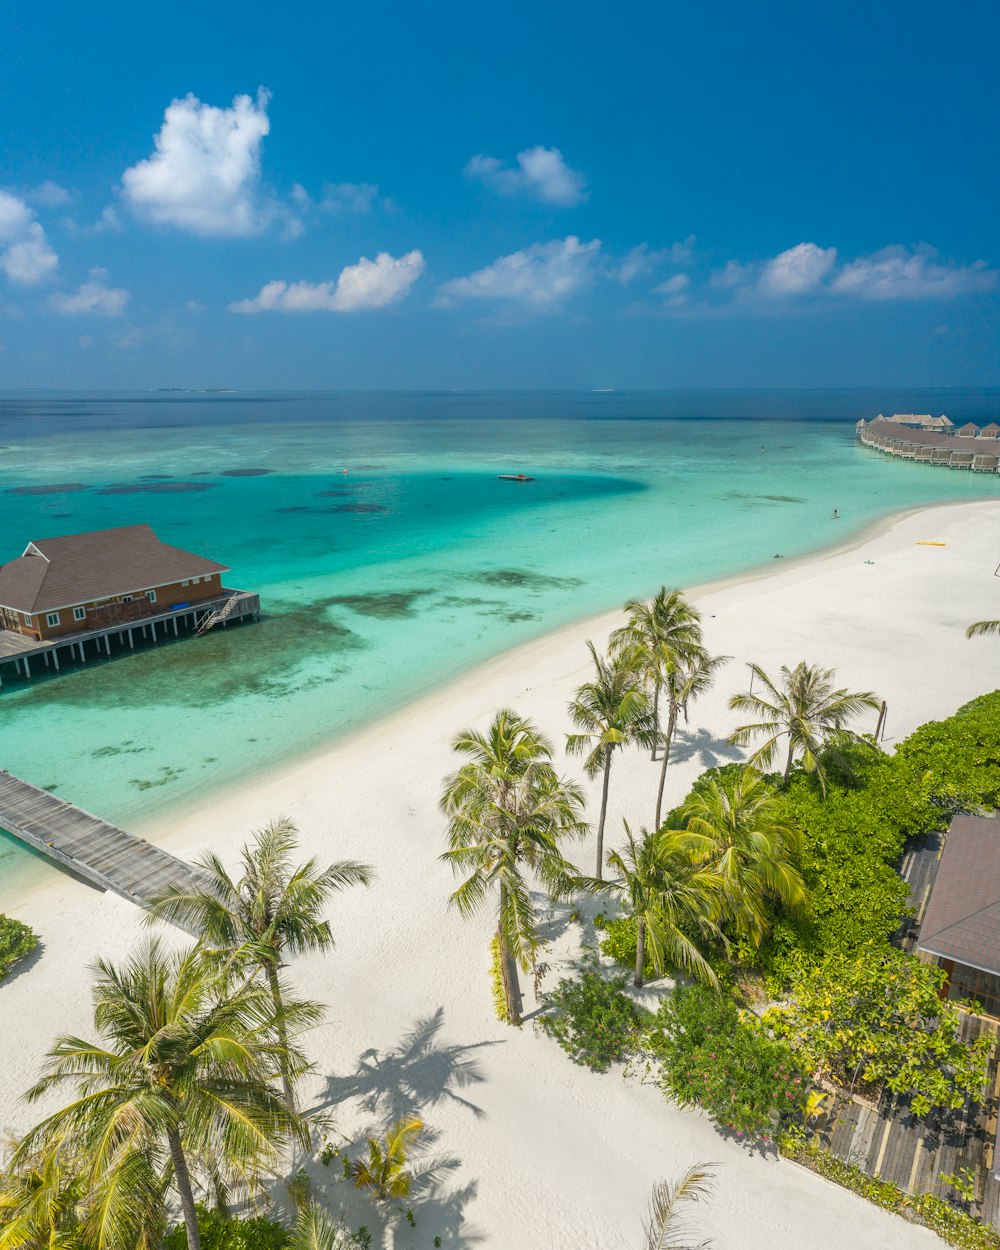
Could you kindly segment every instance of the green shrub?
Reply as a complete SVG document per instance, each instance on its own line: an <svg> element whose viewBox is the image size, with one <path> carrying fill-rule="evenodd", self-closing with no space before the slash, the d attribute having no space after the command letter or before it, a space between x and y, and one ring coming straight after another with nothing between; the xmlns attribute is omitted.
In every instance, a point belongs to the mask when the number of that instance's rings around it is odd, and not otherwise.
<svg viewBox="0 0 1000 1250"><path fill-rule="evenodd" d="M944 970L895 949L870 946L852 956L833 954L818 966L808 967L794 980L790 1000L767 1011L765 1019L775 1032L788 1039L810 1071L822 1071L849 1090L857 1083L884 1084L894 1093L912 1095L911 1110L921 1117L934 1107L960 1108L969 1096L981 1095L994 1039L986 1033L970 1046L959 1040L960 1014L955 1005L939 997L946 978Z"/></svg>
<svg viewBox="0 0 1000 1250"><path fill-rule="evenodd" d="M598 969L594 959L583 963L579 977L561 979L555 989L543 997L548 1011L540 1019L542 1029L557 1041L575 1062L600 1072L607 1071L613 1063L625 1061L642 1046L643 1025L649 1016L621 991L629 978L624 974L606 979Z"/></svg>
<svg viewBox="0 0 1000 1250"><path fill-rule="evenodd" d="M197 1210L202 1250L285 1250L290 1240L290 1232L281 1224L261 1216L242 1217L234 1216L226 1217L217 1210L198 1203ZM163 1240L164 1250L188 1250L184 1224L179 1224L171 1229Z"/></svg>
<svg viewBox="0 0 1000 1250"><path fill-rule="evenodd" d="M0 914L0 981L22 959L34 951L38 943L38 938L29 927L18 921Z"/></svg>
<svg viewBox="0 0 1000 1250"><path fill-rule="evenodd" d="M598 925L595 917L595 927L604 932L606 936L600 941L600 950L618 964L634 973L637 954L637 922L633 916L622 916L611 920L604 920L603 925ZM659 975L650 959L648 945L644 955L644 978L649 981L654 979Z"/></svg>
<svg viewBox="0 0 1000 1250"><path fill-rule="evenodd" d="M510 1024L511 1020L507 1005L500 948L499 937L494 935L490 944L491 961L490 970L491 986L495 1013L498 1020L503 1023Z"/></svg>
<svg viewBox="0 0 1000 1250"><path fill-rule="evenodd" d="M727 997L703 986L686 986L678 988L660 1007L649 1033L648 1048L661 1063L661 1082L665 1092L683 1106L701 1107L720 1128L769 1141L781 1119L802 1117L810 1082L789 1045L771 1038L754 1014L742 1011Z"/></svg>

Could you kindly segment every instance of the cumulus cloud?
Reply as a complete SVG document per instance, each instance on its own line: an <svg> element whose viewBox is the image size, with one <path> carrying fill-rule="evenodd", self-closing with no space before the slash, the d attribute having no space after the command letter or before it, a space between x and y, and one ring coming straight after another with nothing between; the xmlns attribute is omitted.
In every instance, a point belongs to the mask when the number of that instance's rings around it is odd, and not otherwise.
<svg viewBox="0 0 1000 1250"><path fill-rule="evenodd" d="M938 262L932 249L919 249L912 252L901 246L890 246L869 256L859 258L842 267L832 284L832 290L839 294L874 300L909 299L947 297L995 289L997 283L997 271L988 268L985 261L979 260L968 266L951 266Z"/></svg>
<svg viewBox="0 0 1000 1250"><path fill-rule="evenodd" d="M647 277L659 266L666 263L676 265L687 264L693 257L696 238L692 233L682 242L676 242L668 247L652 250L645 242L631 249L617 266L613 266L607 273L625 286L639 277Z"/></svg>
<svg viewBox="0 0 1000 1250"><path fill-rule="evenodd" d="M439 289L438 305L446 306L467 299L481 299L515 301L540 310L553 308L590 283L601 244L597 238L585 244L573 235L564 239L538 244L500 258L491 264L467 276L446 282Z"/></svg>
<svg viewBox="0 0 1000 1250"><path fill-rule="evenodd" d="M836 262L837 249L833 247L824 249L813 243L804 242L781 253L765 263L757 286L765 296L780 297L811 293L820 287Z"/></svg>
<svg viewBox="0 0 1000 1250"><path fill-rule="evenodd" d="M357 264L345 267L336 282L328 281L319 283L274 281L267 283L255 297L234 302L228 306L231 312L249 314L272 311L287 313L300 312L352 312L385 307L404 298L425 269L425 261L420 250L414 250L400 258L394 258L388 253L379 253L374 261L362 257Z"/></svg>
<svg viewBox="0 0 1000 1250"><path fill-rule="evenodd" d="M120 315L131 295L124 289L107 287L107 270L96 268L90 271L90 281L81 285L76 292L70 295L60 294L52 296L52 306L60 313L67 315L90 314L111 317Z"/></svg>
<svg viewBox="0 0 1000 1250"><path fill-rule="evenodd" d="M68 205L73 199L72 193L52 180L46 180L25 193L25 197L29 202L46 207L58 207Z"/></svg>
<svg viewBox="0 0 1000 1250"><path fill-rule="evenodd" d="M507 167L495 157L480 154L471 158L464 170L466 177L479 180L504 195L526 195L543 203L564 207L579 204L586 198L586 183L582 173L568 166L558 148L548 148L539 145L519 152L516 157L516 168Z"/></svg>
<svg viewBox="0 0 1000 1250"><path fill-rule="evenodd" d="M163 125L154 138L155 153L123 172L122 187L125 200L137 215L157 224L172 226L205 236L252 236L260 233L282 215L291 234L298 223L261 186L261 147L270 127L267 111L271 93L260 87L255 101L245 94L235 97L230 108L220 108L202 102L193 94L172 101L165 111Z"/></svg>
<svg viewBox="0 0 1000 1250"><path fill-rule="evenodd" d="M52 275L58 266L58 259L32 209L23 200L8 192L0 191L0 267L11 281L24 285L36 285Z"/></svg>

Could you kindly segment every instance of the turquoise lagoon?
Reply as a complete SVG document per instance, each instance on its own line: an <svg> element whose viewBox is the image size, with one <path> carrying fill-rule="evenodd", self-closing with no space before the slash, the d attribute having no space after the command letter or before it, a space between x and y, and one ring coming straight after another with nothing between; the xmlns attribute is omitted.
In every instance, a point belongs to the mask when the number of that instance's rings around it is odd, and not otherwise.
<svg viewBox="0 0 1000 1250"><path fill-rule="evenodd" d="M0 696L0 765L128 828L344 736L505 648L636 595L732 574L842 540L883 515L922 503L1000 494L1000 479L896 462L854 446L853 419L876 411L874 396L731 394L703 396L277 396L9 397L1 400L0 561L19 553L28 539L145 521L164 539L231 565L228 584L261 592L264 621L25 683L10 683ZM0 908L55 871L0 832ZM906 396L915 409L992 420L998 396ZM498 472L534 473L530 484L501 482Z"/></svg>

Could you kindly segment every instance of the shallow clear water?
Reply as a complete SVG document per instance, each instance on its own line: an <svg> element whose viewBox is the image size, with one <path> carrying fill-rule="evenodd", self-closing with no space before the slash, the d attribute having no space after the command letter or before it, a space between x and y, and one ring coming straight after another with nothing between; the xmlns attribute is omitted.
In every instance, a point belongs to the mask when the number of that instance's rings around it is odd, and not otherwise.
<svg viewBox="0 0 1000 1250"><path fill-rule="evenodd" d="M15 556L31 538L145 521L164 539L231 565L227 583L260 592L266 617L260 625L230 629L6 688L0 696L0 765L126 827L345 734L499 650L663 584L687 585L821 547L894 510L927 502L1000 493L1000 479L896 462L854 446L853 418L874 412L878 397L852 393L829 397L733 393L729 396L410 396L1 398L0 560ZM0 908L52 869L0 833ZM996 392L906 397L916 409L987 421L997 414ZM537 474L532 484L501 483L498 472Z"/></svg>

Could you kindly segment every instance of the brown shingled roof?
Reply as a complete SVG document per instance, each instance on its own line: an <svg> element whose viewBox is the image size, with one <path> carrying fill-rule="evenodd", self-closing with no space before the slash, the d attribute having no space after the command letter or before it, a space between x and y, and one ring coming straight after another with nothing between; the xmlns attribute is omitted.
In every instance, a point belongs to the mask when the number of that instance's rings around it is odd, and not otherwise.
<svg viewBox="0 0 1000 1250"><path fill-rule="evenodd" d="M957 815L952 821L917 943L918 949L1000 976L1000 819Z"/></svg>
<svg viewBox="0 0 1000 1250"><path fill-rule="evenodd" d="M148 524L143 524L53 538L31 541L22 556L0 567L0 606L31 614L59 609L117 595L145 590L191 578L227 572L228 567L161 542Z"/></svg>

